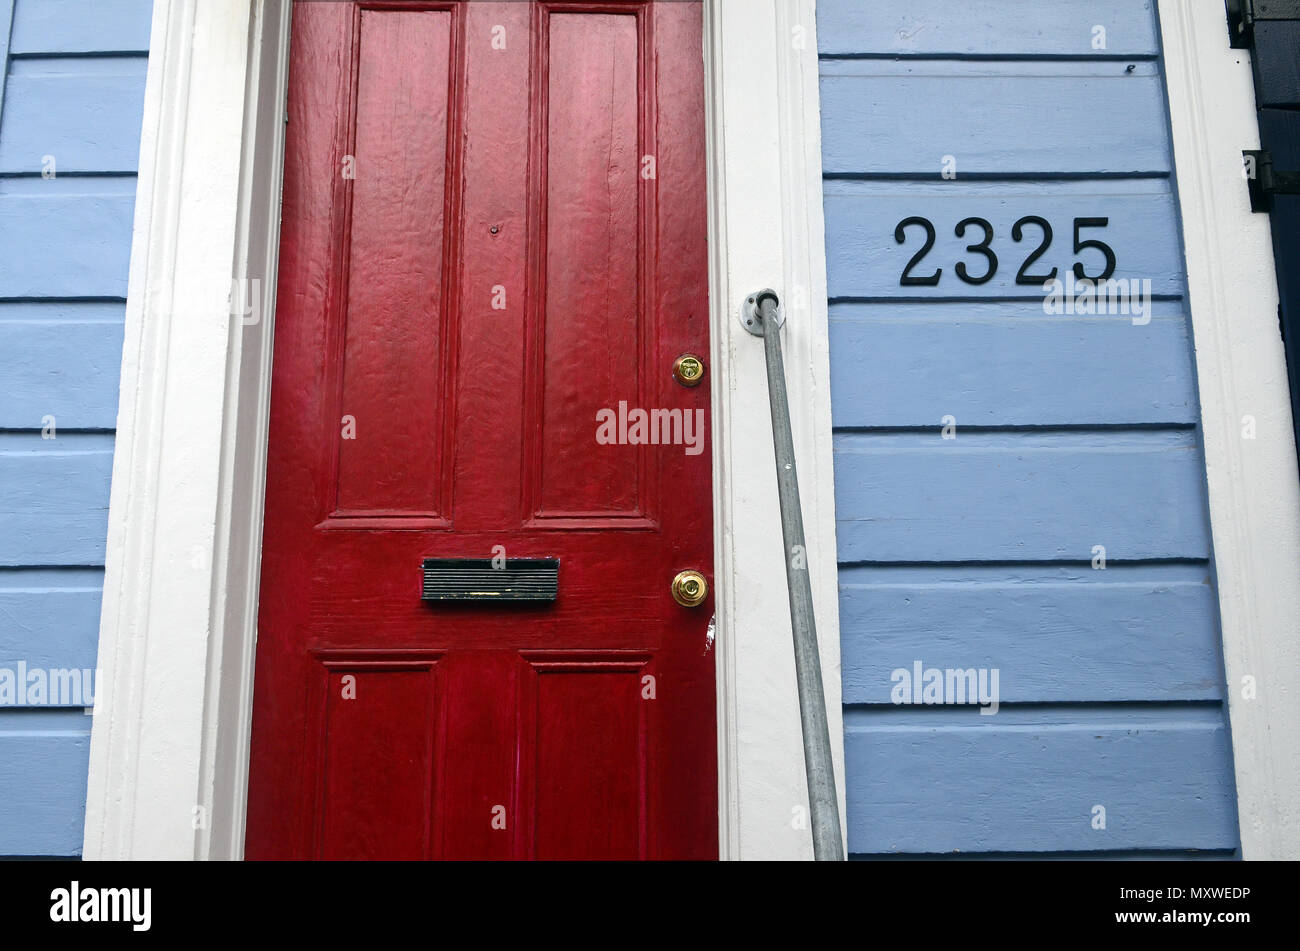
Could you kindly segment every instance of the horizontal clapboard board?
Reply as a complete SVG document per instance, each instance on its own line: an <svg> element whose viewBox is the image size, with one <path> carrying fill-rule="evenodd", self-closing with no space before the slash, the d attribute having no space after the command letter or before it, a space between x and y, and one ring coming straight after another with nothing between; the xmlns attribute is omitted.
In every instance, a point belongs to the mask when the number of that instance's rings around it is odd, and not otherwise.
<svg viewBox="0 0 1300 951"><path fill-rule="evenodd" d="M818 52L823 56L945 56L1065 58L1154 57L1158 51L1153 0L960 0L906 0L818 0L816 5Z"/></svg>
<svg viewBox="0 0 1300 951"><path fill-rule="evenodd" d="M102 568L0 568L0 668L15 668L19 661L25 662L29 669L80 669L96 667L103 573Z"/></svg>
<svg viewBox="0 0 1300 951"><path fill-rule="evenodd" d="M959 426L1003 426L1158 424L1191 425L1198 420L1189 324L1182 301L1155 302L1141 315L1048 315L1039 301L951 304L928 302L842 303L830 307L830 356L833 424L838 428L940 426L943 416L953 415Z"/></svg>
<svg viewBox="0 0 1300 951"><path fill-rule="evenodd" d="M138 165L140 126L147 66L147 57L87 57L14 60L11 66L4 106L4 135L0 139L0 174L45 174L47 182L50 175L102 173L134 174Z"/></svg>
<svg viewBox="0 0 1300 951"><path fill-rule="evenodd" d="M51 439L43 439L39 432L0 434L0 567L34 566L99 566L104 564L113 451L112 434L62 433Z"/></svg>
<svg viewBox="0 0 1300 951"><path fill-rule="evenodd" d="M838 557L842 563L939 561L948 562L1062 560L1088 563L1100 544L1110 560L1205 559L1211 554L1203 507L1204 474L1195 433L1188 431L1147 431L963 433L959 421L952 439L943 439L940 431L893 434L839 433L834 438Z"/></svg>
<svg viewBox="0 0 1300 951"><path fill-rule="evenodd" d="M129 267L135 190L135 177L69 177L47 180L39 178L0 178L0 298L125 299Z"/></svg>
<svg viewBox="0 0 1300 951"><path fill-rule="evenodd" d="M0 855L72 856L82 852L91 720L81 709L20 709L0 707L0 763L6 764L0 771Z"/></svg>
<svg viewBox="0 0 1300 951"><path fill-rule="evenodd" d="M8 358L0 361L0 390L7 398L0 402L0 429L29 430L43 428L47 416L52 416L60 429L112 429L116 422L122 349L124 302L0 302L0 351Z"/></svg>
<svg viewBox="0 0 1300 951"><path fill-rule="evenodd" d="M1218 704L1094 705L1066 704L1018 709L1003 706L995 716L982 715L976 706L891 706L879 709L851 707L845 710L845 758L849 851L856 854L1140 850L1232 850L1237 845L1234 795L1227 730ZM1093 826L1094 806L1105 808L1106 828Z"/></svg>
<svg viewBox="0 0 1300 951"><path fill-rule="evenodd" d="M938 668L1000 670L1000 702L1016 703L1220 700L1225 695L1220 658L1215 594L1208 564L1129 565L1110 563L1104 571L1081 565L846 567L840 573L843 697L845 704L890 704L898 670L910 670L917 660Z"/></svg>
<svg viewBox="0 0 1300 951"><path fill-rule="evenodd" d="M98 55L114 53L142 53L148 51L153 0L96 0L90 4L82 0L15 0L10 51L16 56L83 53Z"/></svg>
<svg viewBox="0 0 1300 951"><path fill-rule="evenodd" d="M1155 174L1171 169L1160 75L1155 62L1004 62L873 60L838 60L821 62L820 97L823 133L823 170L828 176L897 174L940 176L946 155L959 181L962 175Z"/></svg>

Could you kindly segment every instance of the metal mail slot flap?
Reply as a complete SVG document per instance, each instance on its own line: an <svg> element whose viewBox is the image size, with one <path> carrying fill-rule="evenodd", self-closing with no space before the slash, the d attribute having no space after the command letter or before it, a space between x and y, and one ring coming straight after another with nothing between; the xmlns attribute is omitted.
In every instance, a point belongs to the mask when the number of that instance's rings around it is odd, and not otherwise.
<svg viewBox="0 0 1300 951"><path fill-rule="evenodd" d="M446 558L427 558L422 561L423 582L421 599L427 601L555 601L557 597L559 558L524 558L496 560L501 567L493 567L493 559Z"/></svg>

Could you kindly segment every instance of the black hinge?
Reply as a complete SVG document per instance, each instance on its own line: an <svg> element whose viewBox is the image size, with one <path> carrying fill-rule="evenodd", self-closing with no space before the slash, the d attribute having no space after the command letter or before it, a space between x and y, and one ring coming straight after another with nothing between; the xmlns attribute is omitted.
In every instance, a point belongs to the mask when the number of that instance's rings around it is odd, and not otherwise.
<svg viewBox="0 0 1300 951"><path fill-rule="evenodd" d="M1245 150L1243 155L1247 171L1247 179L1252 211L1258 213L1272 211L1273 195L1300 195L1300 172L1275 170L1270 152L1263 150Z"/></svg>
<svg viewBox="0 0 1300 951"><path fill-rule="evenodd" d="M1233 48L1252 48L1254 44L1254 26L1256 22L1274 20L1300 20L1300 0L1226 0L1226 4L1230 34L1230 43Z"/></svg>

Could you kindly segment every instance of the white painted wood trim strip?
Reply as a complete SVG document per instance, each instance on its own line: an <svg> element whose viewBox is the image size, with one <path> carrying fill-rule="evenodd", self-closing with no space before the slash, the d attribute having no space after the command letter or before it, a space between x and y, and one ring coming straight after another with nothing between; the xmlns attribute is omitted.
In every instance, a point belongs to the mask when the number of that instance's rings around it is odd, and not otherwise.
<svg viewBox="0 0 1300 951"><path fill-rule="evenodd" d="M243 857L252 716L252 700L270 402L272 347L277 282L292 0L270 0L257 5L251 38L237 229L235 273L245 280L239 308L253 311L234 320L226 380L227 403L214 563L215 628L208 664L201 783L202 800L210 808L210 833L198 840L198 858L235 859Z"/></svg>
<svg viewBox="0 0 1300 951"><path fill-rule="evenodd" d="M257 303L263 316L273 312L288 15L287 0L155 0L129 286L99 650L100 688L92 731L84 849L86 859L237 857L242 852L244 779L251 690L271 322L232 319L232 278L267 267Z"/></svg>
<svg viewBox="0 0 1300 951"><path fill-rule="evenodd" d="M741 299L768 285L780 294L786 314L783 342L791 406L802 409L793 422L825 692L835 757L841 816L844 810L842 715L829 385L828 332L814 0L706 0L705 39L709 162L716 566L717 575L720 804L720 855L733 859L812 858L803 757L762 341L745 332L736 317Z"/></svg>
<svg viewBox="0 0 1300 951"><path fill-rule="evenodd" d="M1241 150L1259 147L1249 52L1230 48L1223 4L1192 0L1160 0L1159 4L1202 411L1210 509L1220 603L1243 857L1250 859L1294 859L1300 857L1300 653L1300 493L1283 347L1278 328L1278 299L1268 217L1250 213ZM1243 439L1243 417L1254 416L1258 438ZM1248 677L1255 683L1253 700L1245 686Z"/></svg>

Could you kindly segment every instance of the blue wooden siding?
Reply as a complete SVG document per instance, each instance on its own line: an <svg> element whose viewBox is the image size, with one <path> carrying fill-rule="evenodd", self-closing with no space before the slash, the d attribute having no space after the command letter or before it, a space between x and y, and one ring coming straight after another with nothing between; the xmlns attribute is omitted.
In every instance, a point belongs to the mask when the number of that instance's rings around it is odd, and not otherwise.
<svg viewBox="0 0 1300 951"><path fill-rule="evenodd" d="M1233 856L1238 837L1194 364L1154 0L818 0L818 15L845 724L848 836L853 855L1039 854ZM1116 251L1116 278L1150 282L1151 310L1145 315L1045 314L1041 289L1015 283L1016 272L1040 236L1012 241L1012 224L1028 214L1050 221L1055 239L1032 272L1071 269L1075 217L1108 217L1110 226L1093 232ZM893 673L919 661L927 668L997 669L1001 707L993 716L971 706L892 703ZM982 236L977 226L958 239L953 229L970 215L991 221L999 271L987 284L964 284L953 272L958 260L980 275L986 263L964 249ZM898 244L894 226L913 214L933 220L937 241L914 273L944 268L938 286L900 286L899 277L923 238L915 225ZM1105 546L1106 569L1093 568L1094 546ZM955 419L955 439L941 438L945 416ZM1105 807L1106 828L1093 828L1095 806ZM1092 46L1098 25L1105 28L1105 50ZM955 180L943 177L945 156L955 163ZM1083 252L1090 273L1101 262Z"/></svg>
<svg viewBox="0 0 1300 951"><path fill-rule="evenodd" d="M86 669L95 667L124 312L152 0L0 0L0 395L0 669ZM79 708L0 706L0 855L76 856L81 850L91 718ZM48 417L53 417L56 438L41 438ZM55 178L41 176L52 157Z"/></svg>

